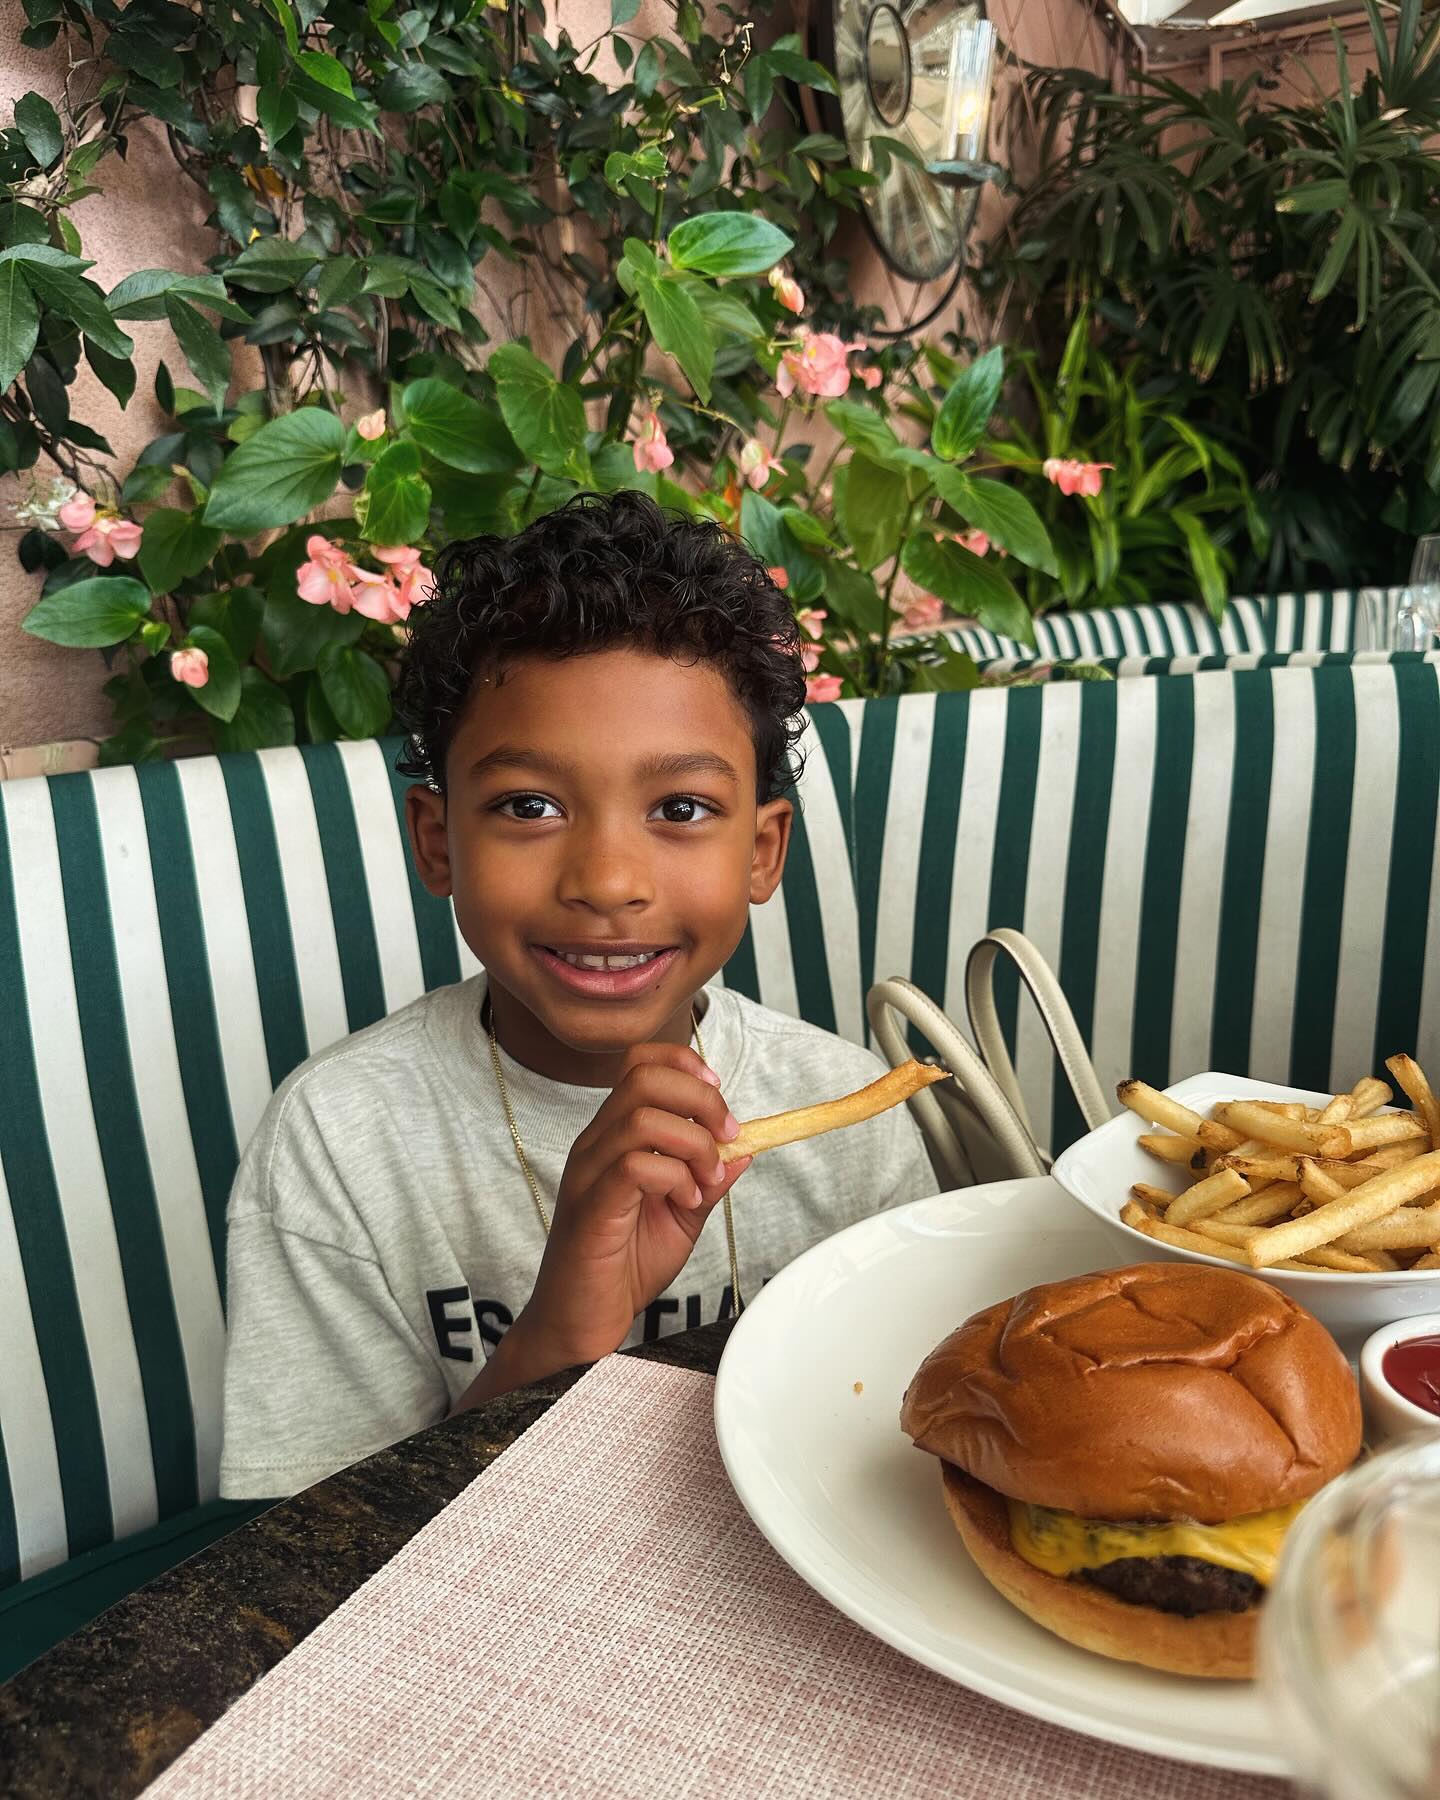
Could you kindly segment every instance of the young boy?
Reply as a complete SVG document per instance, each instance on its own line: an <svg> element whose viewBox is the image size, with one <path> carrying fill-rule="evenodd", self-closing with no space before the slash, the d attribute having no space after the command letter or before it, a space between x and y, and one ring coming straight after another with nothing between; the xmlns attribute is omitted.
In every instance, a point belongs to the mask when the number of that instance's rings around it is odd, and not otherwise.
<svg viewBox="0 0 1440 1800"><path fill-rule="evenodd" d="M240 1165L229 1209L229 1324L221 1492L232 1498L286 1495L450 1413L628 1343L724 1317L776 1271L811 1244L870 1212L936 1191L919 1131L903 1106L852 1129L722 1166L715 1150L743 1120L846 1093L883 1071L867 1051L710 983L740 942L750 906L772 896L784 870L804 687L795 619L762 567L716 527L669 518L642 495L581 498L511 538L456 542L440 557L432 600L413 614L399 702L412 736L407 817L414 861L429 892L453 898L458 926L486 973L423 998L313 1057L282 1083Z"/></svg>

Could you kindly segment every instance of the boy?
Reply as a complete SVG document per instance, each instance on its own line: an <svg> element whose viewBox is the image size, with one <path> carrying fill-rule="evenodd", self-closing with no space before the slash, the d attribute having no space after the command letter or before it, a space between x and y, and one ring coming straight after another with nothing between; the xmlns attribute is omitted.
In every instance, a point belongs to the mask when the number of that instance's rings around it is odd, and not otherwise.
<svg viewBox="0 0 1440 1800"><path fill-rule="evenodd" d="M761 566L716 527L669 518L642 495L584 496L517 535L455 543L439 558L433 598L413 614L398 702L411 734L407 819L414 861L429 892L453 898L458 926L486 973L429 995L308 1060L281 1085L241 1163L229 1209L229 1322L221 1493L234 1498L288 1494L450 1413L635 1340L726 1316L800 1250L872 1211L936 1191L921 1138L905 1107L835 1135L722 1166L715 1150L746 1119L851 1091L882 1072L869 1052L710 983L742 938L750 905L770 899L784 870L804 685L795 618Z"/></svg>

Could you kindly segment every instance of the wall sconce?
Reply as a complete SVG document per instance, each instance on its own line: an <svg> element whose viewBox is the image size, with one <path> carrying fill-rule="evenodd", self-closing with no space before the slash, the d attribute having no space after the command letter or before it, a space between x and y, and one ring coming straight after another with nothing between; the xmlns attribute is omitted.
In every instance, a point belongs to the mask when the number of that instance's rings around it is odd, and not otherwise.
<svg viewBox="0 0 1440 1800"><path fill-rule="evenodd" d="M946 99L941 136L942 158L926 165L928 174L946 185L959 188L977 187L998 177L1000 170L985 159L993 88L996 35L993 25L986 18L974 18L960 25L951 41Z"/></svg>

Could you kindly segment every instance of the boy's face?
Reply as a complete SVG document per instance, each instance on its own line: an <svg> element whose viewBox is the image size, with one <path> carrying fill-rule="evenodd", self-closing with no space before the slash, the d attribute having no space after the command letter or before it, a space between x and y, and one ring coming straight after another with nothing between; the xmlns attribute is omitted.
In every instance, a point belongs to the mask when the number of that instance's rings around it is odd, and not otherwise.
<svg viewBox="0 0 1440 1800"><path fill-rule="evenodd" d="M755 756L748 718L723 675L703 663L690 666L626 647L555 660L532 656L508 666L503 684L477 687L450 744L445 798L415 787L407 797L411 834L421 878L432 893L453 896L460 932L490 974L497 1024L509 1047L540 1064L568 1051L609 1057L688 1025L690 998L729 958L744 932L749 905L767 900L780 880L792 813L786 800L757 805ZM575 966L580 957L641 958L616 969Z"/></svg>

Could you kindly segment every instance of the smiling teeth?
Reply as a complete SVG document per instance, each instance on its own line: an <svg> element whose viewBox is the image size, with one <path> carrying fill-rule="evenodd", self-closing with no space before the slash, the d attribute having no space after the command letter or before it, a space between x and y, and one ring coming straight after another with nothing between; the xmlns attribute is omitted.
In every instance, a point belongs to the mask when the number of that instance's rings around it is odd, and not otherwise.
<svg viewBox="0 0 1440 1800"><path fill-rule="evenodd" d="M615 971L631 969L655 960L663 952L655 952L624 956L582 955L560 952L553 952L572 967L599 970Z"/></svg>

